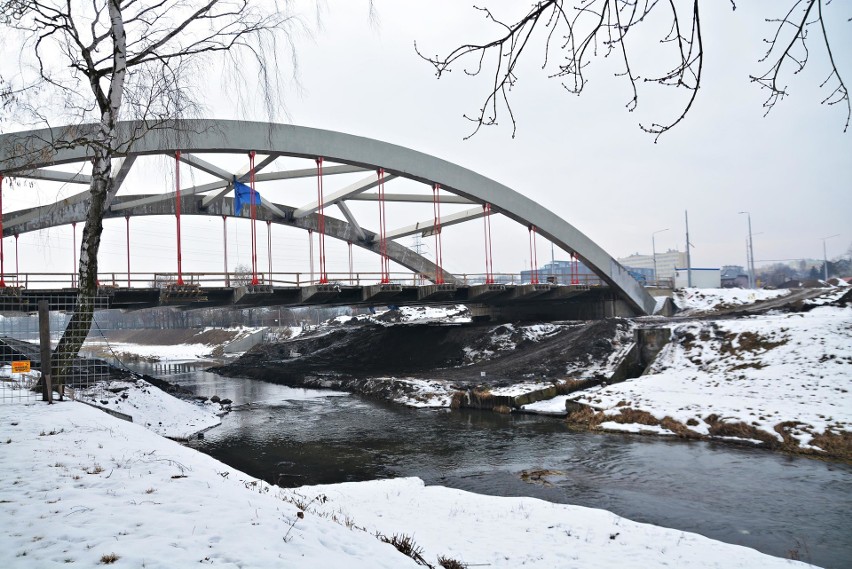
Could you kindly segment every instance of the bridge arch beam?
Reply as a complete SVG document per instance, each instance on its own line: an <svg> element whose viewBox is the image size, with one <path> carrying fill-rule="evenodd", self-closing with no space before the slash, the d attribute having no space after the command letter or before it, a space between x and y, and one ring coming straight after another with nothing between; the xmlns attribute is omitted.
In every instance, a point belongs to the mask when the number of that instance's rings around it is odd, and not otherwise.
<svg viewBox="0 0 852 569"><path fill-rule="evenodd" d="M172 153L178 150L196 153L241 153L253 150L261 154L300 157L310 159L321 157L329 161L371 169L381 167L388 173L430 185L438 182L442 189L477 203L490 203L492 209L524 225L534 225L539 233L565 250L574 253L639 314L653 313L655 301L627 271L591 239L548 209L506 186L468 169L442 159L400 146L372 139L337 132L285 124L200 119L175 121L147 131L140 123L120 123L118 140L126 141L117 155L138 156ZM83 161L91 156L86 144L73 142L95 138L96 125L77 125L36 131L0 135L0 174L13 175L46 166Z"/></svg>

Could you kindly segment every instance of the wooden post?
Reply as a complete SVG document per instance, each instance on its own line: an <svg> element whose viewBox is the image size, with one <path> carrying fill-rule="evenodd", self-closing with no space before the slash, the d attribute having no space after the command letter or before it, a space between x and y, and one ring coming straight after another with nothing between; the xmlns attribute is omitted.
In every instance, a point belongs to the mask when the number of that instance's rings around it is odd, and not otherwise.
<svg viewBox="0 0 852 569"><path fill-rule="evenodd" d="M41 359L41 367L43 391L43 401L47 401L49 404L53 404L53 397L51 376L52 368L50 340L49 313L49 305L48 300L40 300L38 303L39 325L39 332Z"/></svg>

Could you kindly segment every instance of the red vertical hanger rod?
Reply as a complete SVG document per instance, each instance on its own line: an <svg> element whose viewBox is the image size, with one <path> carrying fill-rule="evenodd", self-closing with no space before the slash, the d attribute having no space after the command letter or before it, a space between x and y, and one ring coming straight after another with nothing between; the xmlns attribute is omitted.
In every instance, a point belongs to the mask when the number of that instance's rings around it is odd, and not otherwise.
<svg viewBox="0 0 852 569"><path fill-rule="evenodd" d="M380 241L379 245L381 261L381 283L386 284L390 282L389 275L389 262L387 254L386 223L385 197L384 176L385 172L383 168L379 168L378 173L379 218Z"/></svg>
<svg viewBox="0 0 852 569"><path fill-rule="evenodd" d="M488 202L483 205L484 213L485 250L486 274L486 284L493 284L494 282L491 237L491 226L490 222L491 210L491 206Z"/></svg>
<svg viewBox="0 0 852 569"><path fill-rule="evenodd" d="M255 178L255 151L249 152L250 162L250 205L251 227L252 263L252 285L257 285L259 282L257 274L257 247L256 224L256 201Z"/></svg>
<svg viewBox="0 0 852 569"><path fill-rule="evenodd" d="M323 157L316 158L317 170L317 195L318 239L319 261L319 284L327 284L328 280L326 268L325 247L325 222L323 196Z"/></svg>
<svg viewBox="0 0 852 569"><path fill-rule="evenodd" d="M181 236L181 222L180 224L181 208L180 179L180 161L181 151L175 151L175 173L176 195L175 209L176 213L176 227L177 249L177 285L183 285L182 272Z"/></svg>
<svg viewBox="0 0 852 569"><path fill-rule="evenodd" d="M434 223L435 245L435 253L436 273L435 284L444 284L442 262L442 249L441 226L440 201L439 197L440 185L436 183L433 187L433 203Z"/></svg>
<svg viewBox="0 0 852 569"><path fill-rule="evenodd" d="M537 260L537 256L536 229L534 225L529 225L530 247L531 277L531 284L539 284L539 280Z"/></svg>

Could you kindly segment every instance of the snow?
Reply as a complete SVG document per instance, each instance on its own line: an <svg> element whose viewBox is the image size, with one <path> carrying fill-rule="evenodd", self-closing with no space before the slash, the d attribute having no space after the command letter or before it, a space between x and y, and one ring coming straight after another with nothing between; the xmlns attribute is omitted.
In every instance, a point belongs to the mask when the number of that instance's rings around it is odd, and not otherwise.
<svg viewBox="0 0 852 569"><path fill-rule="evenodd" d="M675 433L658 425L648 425L632 423L618 423L610 421L605 421L600 424L600 428L606 430L615 430L623 432L639 434L673 435L675 435Z"/></svg>
<svg viewBox="0 0 852 569"><path fill-rule="evenodd" d="M542 414L559 415L564 415L567 413L566 408L566 402L572 396L566 395L558 395L557 397L536 402L522 406L523 411Z"/></svg>
<svg viewBox="0 0 852 569"><path fill-rule="evenodd" d="M115 567L178 567L214 565L218 567L404 568L418 565L373 534L412 536L426 560L436 566L439 554L473 565L543 568L562 567L805 567L800 563L768 556L747 548L721 543L694 534L633 522L603 510L548 503L537 499L491 497L424 484L415 478L354 483L286 490L270 486L201 453L161 437L137 424L122 421L76 401L58 404L0 405L0 455L5 483L0 486L0 519L16 521L0 534L0 567L98 567L107 556L116 556Z"/></svg>
<svg viewBox="0 0 852 569"><path fill-rule="evenodd" d="M353 322L363 323L368 322L383 325L396 325L402 323L421 323L438 322L449 324L470 323L471 319L468 308L464 305L441 306L424 305L420 306L404 306L391 310L378 311L374 314L363 314L355 316L344 315L335 317L325 322L322 326L337 326Z"/></svg>
<svg viewBox="0 0 852 569"><path fill-rule="evenodd" d="M186 344L162 345L153 345L119 342L110 342L109 347L117 354L131 353L137 355L141 358L152 361L174 362L200 360L209 357L212 350L211 345L194 343ZM86 348L90 347L87 343Z"/></svg>
<svg viewBox="0 0 852 569"><path fill-rule="evenodd" d="M52 405L9 405L1 407L4 444L0 445L5 483L0 488L0 517L17 522L0 533L0 567L97 567L103 555L117 555L116 567L167 568L212 565L219 567L416 567L414 562L400 555L392 546L318 516L297 517L297 508L276 496L279 491L200 453L158 436L142 426L121 421L77 402Z"/></svg>
<svg viewBox="0 0 852 569"><path fill-rule="evenodd" d="M188 439L197 433L219 425L221 421L217 413L219 406L211 404L203 405L176 398L153 386L142 379L132 381L112 381L108 383L99 383L92 387L77 394L78 398L92 405L130 416L133 422L147 427L154 432L165 437L181 440Z"/></svg>
<svg viewBox="0 0 852 569"><path fill-rule="evenodd" d="M438 321L452 323L470 322L471 320L468 308L464 305L444 306L403 306L398 309L401 315L401 321L405 322Z"/></svg>
<svg viewBox="0 0 852 569"><path fill-rule="evenodd" d="M552 387L555 383L547 381L548 382L524 382L502 387L496 387L489 390L492 395L497 396L504 396L515 397L535 391L543 390Z"/></svg>
<svg viewBox="0 0 852 569"><path fill-rule="evenodd" d="M85 343L84 350L109 350L109 353L120 356L124 354L132 354L149 361L176 362L183 362L209 359L214 348L237 341L262 330L264 328L240 326L231 328L221 328L207 327L196 331L195 337L203 337L206 333L215 332L223 340L212 343L190 342L163 344L143 344L130 342L112 341L107 341L103 339L91 338ZM295 329L296 335L302 329Z"/></svg>
<svg viewBox="0 0 852 569"><path fill-rule="evenodd" d="M690 429L705 435L709 433L709 424L703 420L713 413L726 422L748 424L781 439L773 427L788 420L799 424L790 433L806 449L815 433L849 431L852 425L852 307L821 306L804 313L776 313L746 318L681 323L672 328L673 339L658 356L647 375L600 389L574 394L571 398L612 415L619 414L626 401L631 408L647 411L659 419L669 416L684 424L691 420ZM631 425L608 424L612 429L631 430Z"/></svg>
<svg viewBox="0 0 852 569"><path fill-rule="evenodd" d="M786 567L803 565L763 555L749 549L717 542L701 536L631 521L604 510L552 503L532 498L486 496L439 486L426 486L417 478L400 479L297 488L291 493L306 501L322 496L312 507L319 514L337 516L363 528L369 533L411 535L427 561L435 565L439 556L449 557L472 567L525 567L547 569L558 567L618 567L622 568L675 567Z"/></svg>
<svg viewBox="0 0 852 569"><path fill-rule="evenodd" d="M743 306L757 302L778 298L790 294L790 289L767 290L759 289L755 290L734 288L716 289L687 288L676 290L674 294L674 300L677 306L686 314L732 307Z"/></svg>

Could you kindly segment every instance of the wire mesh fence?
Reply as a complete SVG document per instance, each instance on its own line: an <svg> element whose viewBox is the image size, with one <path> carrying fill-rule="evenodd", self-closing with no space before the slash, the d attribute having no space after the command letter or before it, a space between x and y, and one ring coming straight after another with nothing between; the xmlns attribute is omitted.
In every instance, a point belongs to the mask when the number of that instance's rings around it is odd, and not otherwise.
<svg viewBox="0 0 852 569"><path fill-rule="evenodd" d="M58 291L40 299L38 304L45 304L46 309L41 319L37 305L22 306L18 289L7 287L0 290L0 404L43 400L49 391L57 398L74 398L100 381L109 379L111 367L104 359L88 355L86 349L90 337L96 339L102 334L97 322L90 327L76 324L73 316L77 301L75 292ZM96 298L93 309L97 311L107 308L105 298ZM43 339L50 345L49 351L42 350Z"/></svg>

